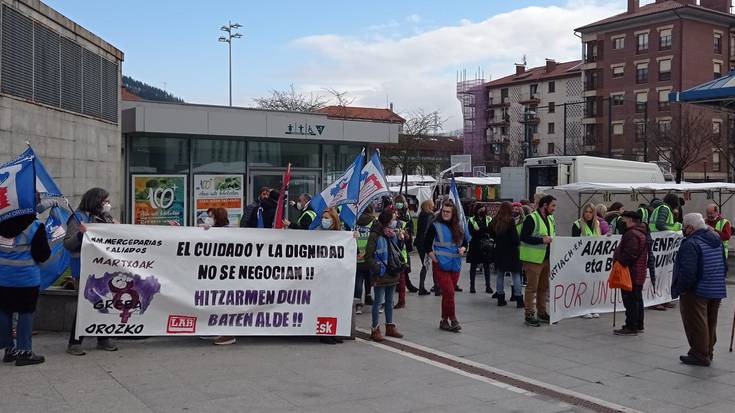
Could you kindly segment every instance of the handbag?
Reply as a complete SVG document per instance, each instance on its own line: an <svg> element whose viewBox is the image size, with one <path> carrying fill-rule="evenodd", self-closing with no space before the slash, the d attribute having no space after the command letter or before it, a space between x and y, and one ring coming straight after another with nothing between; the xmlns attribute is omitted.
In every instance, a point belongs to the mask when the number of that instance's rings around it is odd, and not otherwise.
<svg viewBox="0 0 735 413"><path fill-rule="evenodd" d="M608 287L612 289L620 288L621 290L628 291L633 291L632 281L629 268L623 265L618 261L614 261L612 269L608 278Z"/></svg>
<svg viewBox="0 0 735 413"><path fill-rule="evenodd" d="M488 234L483 234L480 240L480 249L484 258L487 260L491 260L494 258L495 246L495 240Z"/></svg>

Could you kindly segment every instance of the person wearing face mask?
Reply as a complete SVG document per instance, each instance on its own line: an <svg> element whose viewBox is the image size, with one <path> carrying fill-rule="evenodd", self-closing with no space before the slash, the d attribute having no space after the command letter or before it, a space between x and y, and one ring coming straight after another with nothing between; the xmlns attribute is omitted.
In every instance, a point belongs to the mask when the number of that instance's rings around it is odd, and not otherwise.
<svg viewBox="0 0 735 413"><path fill-rule="evenodd" d="M413 221L408 212L408 205L406 199L403 195L398 195L394 197L394 207L397 214L396 228L401 247L401 253L405 262L407 263L406 268L399 281L398 289L399 299L395 306L395 309L405 308L405 300L406 290L412 293L419 291L411 282L409 277L411 264L409 254L413 249L412 239L414 231Z"/></svg>
<svg viewBox="0 0 735 413"><path fill-rule="evenodd" d="M673 298L680 297L680 312L689 347L688 354L680 356L680 361L685 364L699 366L710 366L713 360L713 351L716 340L716 331L720 302L727 296L726 281L728 266L721 240L717 233L707 225L700 213L689 213L684 216L683 227L684 238L675 259L671 293Z"/></svg>
<svg viewBox="0 0 735 413"><path fill-rule="evenodd" d="M108 191L101 188L92 188L83 195L78 208L67 222L67 230L64 240L64 247L70 251L71 259L70 266L73 280L78 281L80 273L80 254L83 238L87 223L99 223L112 224L117 223L111 215L111 204ZM72 326L68 344L67 353L77 356L82 356L86 354L82 347L82 337L75 338L76 320L76 315ZM106 351L117 351L118 349L109 337L97 337L97 348Z"/></svg>
<svg viewBox="0 0 735 413"><path fill-rule="evenodd" d="M339 216L335 208L328 208L322 213L321 220L321 225L316 230L335 230L337 231L342 230L340 221Z"/></svg>
<svg viewBox="0 0 735 413"><path fill-rule="evenodd" d="M475 205L473 216L469 218L468 226L471 238L467 255L467 261L470 265L470 293L476 293L475 283L477 268L482 265L485 282L485 292L489 294L493 294L490 277L490 265L492 261L491 251L483 250L483 243L490 239L489 228L492 218L487 215L487 211L484 205L479 203Z"/></svg>
<svg viewBox="0 0 735 413"><path fill-rule="evenodd" d="M301 193L295 205L298 212L298 217L296 221L292 222L288 220L284 220L284 227L287 227L291 229L295 229L308 230L312 224L313 220L317 218L317 214L310 206L311 196L306 193Z"/></svg>
<svg viewBox="0 0 735 413"><path fill-rule="evenodd" d="M545 195L538 200L538 209L525 218L520 237L521 243L520 256L527 279L527 285L524 296L525 312L525 323L530 326L539 327L541 322L549 324L550 318L546 308L547 295L549 291L549 263L550 245L556 235L554 213L556 206L556 199L550 195Z"/></svg>

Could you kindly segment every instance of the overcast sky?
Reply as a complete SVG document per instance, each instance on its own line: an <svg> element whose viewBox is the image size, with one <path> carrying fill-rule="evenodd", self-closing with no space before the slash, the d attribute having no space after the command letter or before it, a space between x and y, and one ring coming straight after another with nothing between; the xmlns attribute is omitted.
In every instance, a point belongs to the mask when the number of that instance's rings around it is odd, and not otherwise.
<svg viewBox="0 0 735 413"><path fill-rule="evenodd" d="M420 108L429 111L438 110L448 119L446 130L461 128L461 109L455 95L456 71L467 68L468 77L473 78L480 67L488 80L510 74L525 54L530 65L541 65L547 57L561 61L579 59L581 55L580 39L573 34L573 28L624 11L625 0L522 0L508 1L376 0L360 3L337 1L219 1L215 2L130 0L122 1L78 0L45 0L49 5L125 52L123 73L167 90L189 102L216 104L227 104L227 46L216 39L221 35L219 27L230 19L243 25L243 38L233 41L233 105L252 106L254 97L267 95L271 89L285 89L292 83L301 91L319 91L330 88L347 91L355 98L355 105L386 107L392 101L397 112L404 114Z"/></svg>

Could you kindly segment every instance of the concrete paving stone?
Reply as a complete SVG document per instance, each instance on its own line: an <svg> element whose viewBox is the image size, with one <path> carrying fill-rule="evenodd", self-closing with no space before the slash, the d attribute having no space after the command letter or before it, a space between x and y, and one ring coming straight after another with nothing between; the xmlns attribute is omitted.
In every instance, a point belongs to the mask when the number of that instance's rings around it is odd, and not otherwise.
<svg viewBox="0 0 735 413"><path fill-rule="evenodd" d="M547 383L560 387L570 389L586 385L593 383L592 382L568 375L561 372L554 372L545 374L537 375L533 377L534 379L542 382Z"/></svg>
<svg viewBox="0 0 735 413"><path fill-rule="evenodd" d="M196 390L180 386L159 390L155 390L137 389L133 391L134 396L141 400L147 407L162 406L185 407L193 403L211 399L205 394Z"/></svg>
<svg viewBox="0 0 735 413"><path fill-rule="evenodd" d="M298 407L293 405L285 400L271 395L255 394L251 395L216 399L209 400L205 399L192 401L185 404L159 404L149 407L155 412L165 413L204 412L211 413L220 412L224 413L237 412L295 412L302 411Z"/></svg>
<svg viewBox="0 0 735 413"><path fill-rule="evenodd" d="M721 413L732 412L735 410L735 406L732 402L724 401L716 401L716 402L702 406L700 406L694 409L690 410L690 412L697 413Z"/></svg>
<svg viewBox="0 0 735 413"><path fill-rule="evenodd" d="M662 369L656 368L637 373L634 376L641 379L650 381L672 387L685 386L683 387L693 386L704 382L703 381L694 377Z"/></svg>
<svg viewBox="0 0 735 413"><path fill-rule="evenodd" d="M611 380L622 377L622 374L609 370L604 369L594 366L588 366L590 365L568 369L564 371L563 374L593 383L606 383Z"/></svg>
<svg viewBox="0 0 735 413"><path fill-rule="evenodd" d="M707 404L712 401L709 395L686 390L679 388L675 389L672 387L634 377L627 376L609 380L605 385L620 389L624 389L628 392L664 402L688 408L693 408Z"/></svg>
<svg viewBox="0 0 735 413"><path fill-rule="evenodd" d="M518 397L487 402L485 406L487 410L485 410L494 412L497 408L501 411L506 410L516 412L552 413L575 411L570 405L558 401L552 402L542 400L537 397L528 398L524 397Z"/></svg>
<svg viewBox="0 0 735 413"><path fill-rule="evenodd" d="M618 404L641 411L648 413L686 413L689 409L649 398L641 395L624 393L619 389L611 386L596 384L587 385L578 387L574 390L609 402Z"/></svg>

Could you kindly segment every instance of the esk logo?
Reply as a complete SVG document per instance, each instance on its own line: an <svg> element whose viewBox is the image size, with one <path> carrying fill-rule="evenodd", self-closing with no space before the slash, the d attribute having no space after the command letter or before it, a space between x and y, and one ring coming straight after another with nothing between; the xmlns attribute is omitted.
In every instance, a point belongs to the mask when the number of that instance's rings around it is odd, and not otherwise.
<svg viewBox="0 0 735 413"><path fill-rule="evenodd" d="M337 317L318 317L316 324L316 335L336 335L337 327Z"/></svg>

